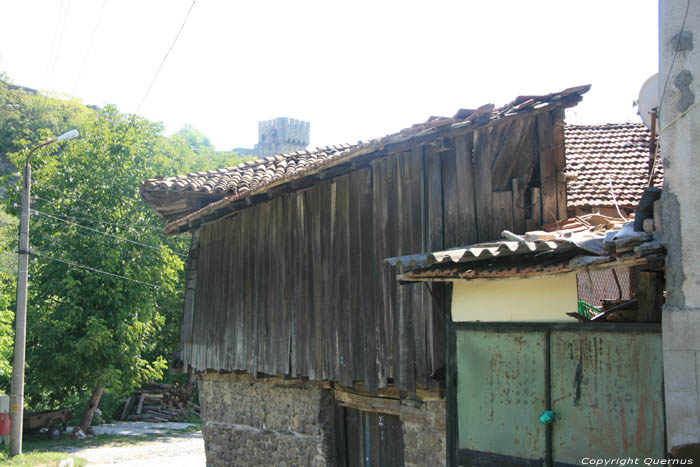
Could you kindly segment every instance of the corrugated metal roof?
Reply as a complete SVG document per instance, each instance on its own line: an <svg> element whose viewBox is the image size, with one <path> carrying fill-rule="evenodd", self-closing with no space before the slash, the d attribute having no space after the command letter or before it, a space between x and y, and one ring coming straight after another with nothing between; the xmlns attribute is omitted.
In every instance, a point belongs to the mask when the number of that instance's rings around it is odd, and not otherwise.
<svg viewBox="0 0 700 467"><path fill-rule="evenodd" d="M391 258L384 260L393 266L402 265L410 268L415 267L420 268L442 263L461 263L491 258L502 257L526 254L557 252L567 251L578 248L575 243L568 241L550 241L528 241L524 242L506 241L480 244L437 252L417 254Z"/></svg>

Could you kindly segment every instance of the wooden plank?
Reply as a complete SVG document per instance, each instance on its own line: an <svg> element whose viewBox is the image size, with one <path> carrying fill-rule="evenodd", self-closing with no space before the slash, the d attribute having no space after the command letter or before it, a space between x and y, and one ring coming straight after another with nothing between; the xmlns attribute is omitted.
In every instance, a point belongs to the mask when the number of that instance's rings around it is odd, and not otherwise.
<svg viewBox="0 0 700 467"><path fill-rule="evenodd" d="M511 179L512 202L513 222L513 233L520 234L524 234L526 229L525 224L525 186L523 181L517 177Z"/></svg>
<svg viewBox="0 0 700 467"><path fill-rule="evenodd" d="M139 399L139 400L136 413L138 415L140 415L142 410L143 404L145 398L146 397L142 394Z"/></svg>
<svg viewBox="0 0 700 467"><path fill-rule="evenodd" d="M333 359L335 340L335 335L333 329L335 327L331 311L335 306L335 299L329 276L336 273L331 267L332 258L330 258L331 246L331 232L332 228L331 217L331 181L324 181L318 185L319 190L318 201L319 216L318 237L318 284L320 296L319 309L322 342L321 347L321 361L323 378L332 382L335 378L335 370Z"/></svg>
<svg viewBox="0 0 700 467"><path fill-rule="evenodd" d="M408 286L399 287L398 328L398 374L396 378L396 386L409 392L415 392L416 379L416 354L413 324L413 309L416 305L413 292ZM397 228L399 235L400 255L411 253L415 245L414 235L415 231L411 191L415 188L407 182L411 181L410 164L411 152L399 154L398 163L398 171L397 188L400 219Z"/></svg>
<svg viewBox="0 0 700 467"><path fill-rule="evenodd" d="M529 219L526 219L526 231L537 230L541 228L542 222L542 215L541 192L539 188L534 187L530 189L530 212L531 214Z"/></svg>
<svg viewBox="0 0 700 467"><path fill-rule="evenodd" d="M323 279L321 272L322 256L326 253L322 251L320 234L321 214L320 204L322 187L329 182L322 182L314 186L307 192L309 204L310 234L309 233L311 266L309 273L309 285L312 289L310 310L312 314L311 341L312 364L314 371L310 378L320 380L326 378L324 356L325 350L323 332L324 322L321 302Z"/></svg>
<svg viewBox="0 0 700 467"><path fill-rule="evenodd" d="M394 154L387 158L386 172L388 217L386 234L387 242L387 257L401 256L401 224L400 193L399 189L400 179L398 167L399 154ZM399 345L399 312L400 304L398 283L396 279L396 272L402 272L400 268L387 268L385 270L388 287L389 306L385 324L386 336L386 350L389 355L388 362L387 377L392 379L395 385L399 377L399 363L401 356Z"/></svg>
<svg viewBox="0 0 700 467"><path fill-rule="evenodd" d="M353 380L352 348L351 335L351 311L349 298L350 290L349 283L351 279L350 272L350 251L349 206L349 181L347 175L336 178L336 204L334 238L335 243L334 247L338 258L335 264L337 272L337 296L339 316L338 324L339 328L338 334L339 350L339 382L343 385L351 385Z"/></svg>
<svg viewBox="0 0 700 467"><path fill-rule="evenodd" d="M539 159L535 118L524 118L514 121L509 125L500 127L494 130L493 137L497 134L497 142L499 146L492 165L492 186L494 191L507 191L511 189L511 180L516 177L528 182Z"/></svg>
<svg viewBox="0 0 700 467"><path fill-rule="evenodd" d="M557 189L557 219L563 220L568 218L567 207L567 198L566 181L564 175L566 164L564 129L565 125L564 116L564 108L558 108L552 112L553 122L553 136L552 140L554 156L555 174Z"/></svg>
<svg viewBox="0 0 700 467"><path fill-rule="evenodd" d="M493 222L494 228L497 233L499 239L503 237L501 233L505 230L513 231L514 218L513 213L513 197L511 191L500 191L493 193L493 214L494 218Z"/></svg>
<svg viewBox="0 0 700 467"><path fill-rule="evenodd" d="M335 399L340 405L367 412L378 412L396 415L400 414L400 400L380 397L365 396L344 391L334 390Z"/></svg>
<svg viewBox="0 0 700 467"><path fill-rule="evenodd" d="M637 315L637 320L643 322L661 322L661 313L664 300L663 294L664 290L664 273L657 271L648 271L640 270L638 286L636 295L639 300Z"/></svg>
<svg viewBox="0 0 700 467"><path fill-rule="evenodd" d="M409 247L414 251L426 251L427 243L425 238L426 210L425 179L423 168L423 146L413 148L407 161L410 176L407 180L406 190L410 195L410 206L413 220L410 226L405 227L412 229L412 243ZM412 320L411 324L413 332L413 344L415 348L415 384L426 388L428 375L427 364L427 315L431 308L424 298L425 288L420 284L406 286L413 295Z"/></svg>
<svg viewBox="0 0 700 467"><path fill-rule="evenodd" d="M557 220L557 185L555 153L553 143L553 128L551 116L549 113L537 116L538 142L540 153L541 195L542 199L542 220L543 224L552 223Z"/></svg>
<svg viewBox="0 0 700 467"><path fill-rule="evenodd" d="M362 251L360 221L361 223L359 198L362 188L360 184L361 180L358 176L359 171L347 175L349 189L348 193L349 201L348 227L349 233L349 266L348 295L350 311L349 316L349 327L344 330L350 334L350 353L353 381L363 380L364 373L363 315L361 305L361 295L366 292L362 288Z"/></svg>
<svg viewBox="0 0 700 467"><path fill-rule="evenodd" d="M231 306L236 316L235 320L236 326L235 332L233 370L241 370L245 369L245 360L244 356L245 352L244 341L245 311L243 293L245 290L244 277L243 249L248 247L244 243L243 237L244 233L243 225L240 214L235 217L235 239L232 245L234 252L232 256L234 276L234 280L232 283L232 301Z"/></svg>
<svg viewBox="0 0 700 467"><path fill-rule="evenodd" d="M478 236L477 231L476 207L474 177L474 167L472 161L473 139L473 135L469 134L455 139L454 143L455 147L455 172L457 188L456 191L458 198L458 230L454 246L462 246L471 244L477 241Z"/></svg>
<svg viewBox="0 0 700 467"><path fill-rule="evenodd" d="M368 389L373 391L377 389L379 384L377 369L376 322L381 315L378 303L380 298L379 271L383 258L378 258L375 246L372 186L372 168L361 169L357 174L358 198L357 202L360 213L359 219L361 242L361 305L363 346L362 379Z"/></svg>
<svg viewBox="0 0 700 467"><path fill-rule="evenodd" d="M423 251L439 251L444 248L443 237L442 173L441 156L432 148L424 153L426 210L425 216L426 232L426 247ZM428 370L432 376L444 367L444 324L441 317L442 310L429 293L424 293L424 300L423 305L427 313L426 320L426 331L428 358ZM468 161L471 167L471 156L470 151ZM467 154L466 148L460 150Z"/></svg>
<svg viewBox="0 0 700 467"><path fill-rule="evenodd" d="M477 233L477 242L486 242L494 240L496 236L493 224L493 196L491 179L492 175L491 171L492 157L491 147L489 139L491 135L492 129L488 128L479 130L474 132L474 156L475 162L474 175Z"/></svg>
<svg viewBox="0 0 700 467"><path fill-rule="evenodd" d="M225 219L224 238L222 245L224 260L224 281L222 306L225 317L222 332L224 339L223 353L221 362L223 370L232 371L235 369L234 364L234 354L235 334L237 325L236 318L238 314L235 308L235 303L232 296L234 294L236 277L234 267L234 261L235 247L237 243L236 232L236 224L234 218Z"/></svg>
<svg viewBox="0 0 700 467"><path fill-rule="evenodd" d="M386 386L389 355L387 354L385 325L386 317L390 312L390 278L394 269L382 262L376 265L377 280L376 293L375 347L376 363L376 371L378 387ZM386 178L386 161L373 161L371 168L372 180L372 206L375 255L377 259L387 257L387 244L388 200Z"/></svg>
<svg viewBox="0 0 700 467"><path fill-rule="evenodd" d="M287 308L284 299L284 287L285 277L287 270L285 261L288 255L288 251L284 249L286 245L285 239L287 226L284 222L284 207L283 198L279 197L272 201L274 209L273 222L274 222L272 252L273 250L272 272L273 270L273 282L272 291L274 299L274 305L272 309L274 313L274 317L272 322L275 330L274 334L275 338L275 374L285 374L288 360L287 355L287 337L284 325L286 321Z"/></svg>
<svg viewBox="0 0 700 467"><path fill-rule="evenodd" d="M302 338L301 330L301 326L303 312L301 300L302 288L301 283L301 273L302 269L301 254L301 244L303 237L303 224L300 220L301 213L300 208L302 197L299 193L292 193L289 200L290 214L290 231L292 248L291 252L293 260L292 271L293 275L291 299L293 303L292 308L292 315L291 360L292 368L291 373L293 377L300 377L304 374L302 352L303 344L300 342Z"/></svg>

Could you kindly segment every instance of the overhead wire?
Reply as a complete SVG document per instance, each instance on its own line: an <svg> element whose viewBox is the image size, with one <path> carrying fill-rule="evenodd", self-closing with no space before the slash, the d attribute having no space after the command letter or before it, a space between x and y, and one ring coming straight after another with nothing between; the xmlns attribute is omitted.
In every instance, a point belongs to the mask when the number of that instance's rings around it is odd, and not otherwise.
<svg viewBox="0 0 700 467"><path fill-rule="evenodd" d="M37 210L33 210L36 212L42 214L52 215L66 220L76 221L80 220L118 227L122 227L136 230L136 227L132 224L119 223L106 221L101 220L87 217L77 216L67 216L54 213L47 213ZM159 231L162 229L155 227L140 227L147 229L155 231ZM144 235L143 233L136 231L134 232L138 235Z"/></svg>
<svg viewBox="0 0 700 467"><path fill-rule="evenodd" d="M161 228L152 226L142 222L134 222L131 224L120 224L103 220L95 217L90 218L79 216L68 216L64 214L49 213L59 217L72 218L108 225L118 225L126 227L138 228L146 230L161 231ZM58 200L54 198L45 198L33 194L31 198L49 203L53 203ZM80 201L92 209L101 211L101 209L85 201ZM67 209L72 212L78 212L82 213L83 211L74 207L68 207ZM72 200L76 202L80 200Z"/></svg>
<svg viewBox="0 0 700 467"><path fill-rule="evenodd" d="M157 289L161 289L162 286L157 285L113 273L77 263L75 262L52 256L42 254L35 251L30 251L30 254L37 257L66 264L78 268L87 270L92 272L109 276L137 283Z"/></svg>
<svg viewBox="0 0 700 467"><path fill-rule="evenodd" d="M93 29L92 33L85 55L81 66L79 70L74 88L71 96L71 100L74 99L76 94L86 65L94 42L95 37L101 21L105 5L107 0L103 0L98 15L97 20Z"/></svg>
<svg viewBox="0 0 700 467"><path fill-rule="evenodd" d="M36 213L41 216L56 220L56 221L61 222L96 233L122 241L158 251L161 251L161 248L116 235L105 232L67 220L45 213L33 210L31 212ZM173 254L183 257L187 257L187 255L175 252Z"/></svg>
<svg viewBox="0 0 700 467"><path fill-rule="evenodd" d="M166 60L173 49L181 34L186 24L192 10L197 0L193 0L192 4L188 10L184 20L170 47L163 58L147 89L144 95L138 105L133 115L132 120L132 124L134 121L136 116L140 110L143 103L150 92L160 72L164 65Z"/></svg>
<svg viewBox="0 0 700 467"><path fill-rule="evenodd" d="M56 65L58 64L60 53L62 47L63 39L65 35L65 28L70 9L71 0L67 0L67 3L64 15L63 16L63 20L57 45L56 52L53 57L53 63L50 68L50 73L48 77L48 82L45 91L45 99L44 101L45 107L48 107L48 96L49 90L53 81L53 77L55 73ZM59 18L60 20L60 13Z"/></svg>

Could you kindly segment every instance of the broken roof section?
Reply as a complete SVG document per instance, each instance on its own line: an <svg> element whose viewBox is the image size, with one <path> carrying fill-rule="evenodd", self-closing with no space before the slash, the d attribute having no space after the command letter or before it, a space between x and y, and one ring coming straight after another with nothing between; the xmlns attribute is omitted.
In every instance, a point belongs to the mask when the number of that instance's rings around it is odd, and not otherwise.
<svg viewBox="0 0 700 467"><path fill-rule="evenodd" d="M593 214L570 219L559 224L544 226L545 230L528 232L521 237L504 231L507 240L478 244L437 252L410 255L385 259L388 264L404 267L404 272L398 276L401 281L447 281L463 279L523 277L535 275L567 273L587 269L591 270L643 264L663 253L660 243L652 241L652 235L633 231L633 222Z"/></svg>
<svg viewBox="0 0 700 467"><path fill-rule="evenodd" d="M165 229L166 233L175 234L193 229L205 222L219 218L285 191L294 191L314 183L318 179L332 177L352 170L359 164L397 150L434 140L440 137L466 133L475 129L554 109L574 106L581 100L581 96L590 89L590 85L584 85L541 96L520 96L507 105L496 108L490 103L475 110L462 109L453 117L432 117L425 122L384 137L352 145L341 145L272 156L238 165L230 168L193 173L185 176L154 178L141 183L140 192L144 201L153 208L159 216L169 223Z"/></svg>
<svg viewBox="0 0 700 467"><path fill-rule="evenodd" d="M569 208L590 210L601 209L615 209L615 205L611 192L611 183L620 208L631 210L636 208L649 181L650 140L650 131L641 123L624 123L622 124L587 125L568 125L564 127L567 168L567 175L576 179L567 183L567 204ZM661 162L657 162L651 186L661 188L663 181L663 171Z"/></svg>

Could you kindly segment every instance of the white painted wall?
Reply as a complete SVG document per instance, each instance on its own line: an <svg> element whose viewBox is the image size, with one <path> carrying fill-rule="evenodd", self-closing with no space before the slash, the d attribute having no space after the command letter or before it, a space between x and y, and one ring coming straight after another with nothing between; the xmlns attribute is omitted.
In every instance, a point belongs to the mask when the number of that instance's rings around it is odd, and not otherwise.
<svg viewBox="0 0 700 467"><path fill-rule="evenodd" d="M452 305L452 319L456 322L476 321L491 322L521 321L526 322L566 322L575 320L564 313L577 311L577 285L576 274L537 276L526 278L494 279L479 279L453 282Z"/></svg>
<svg viewBox="0 0 700 467"><path fill-rule="evenodd" d="M700 4L695 0L661 0L659 5L659 35L660 97L665 89L660 110L660 143L665 175L664 188L661 202L662 238L668 251L666 268L668 297L662 316L667 440L669 451L673 446L700 442L700 401L698 380L700 376L700 111L697 104L700 99ZM685 32L680 49L678 39L685 16ZM685 13L689 4L689 10L686 18Z"/></svg>

